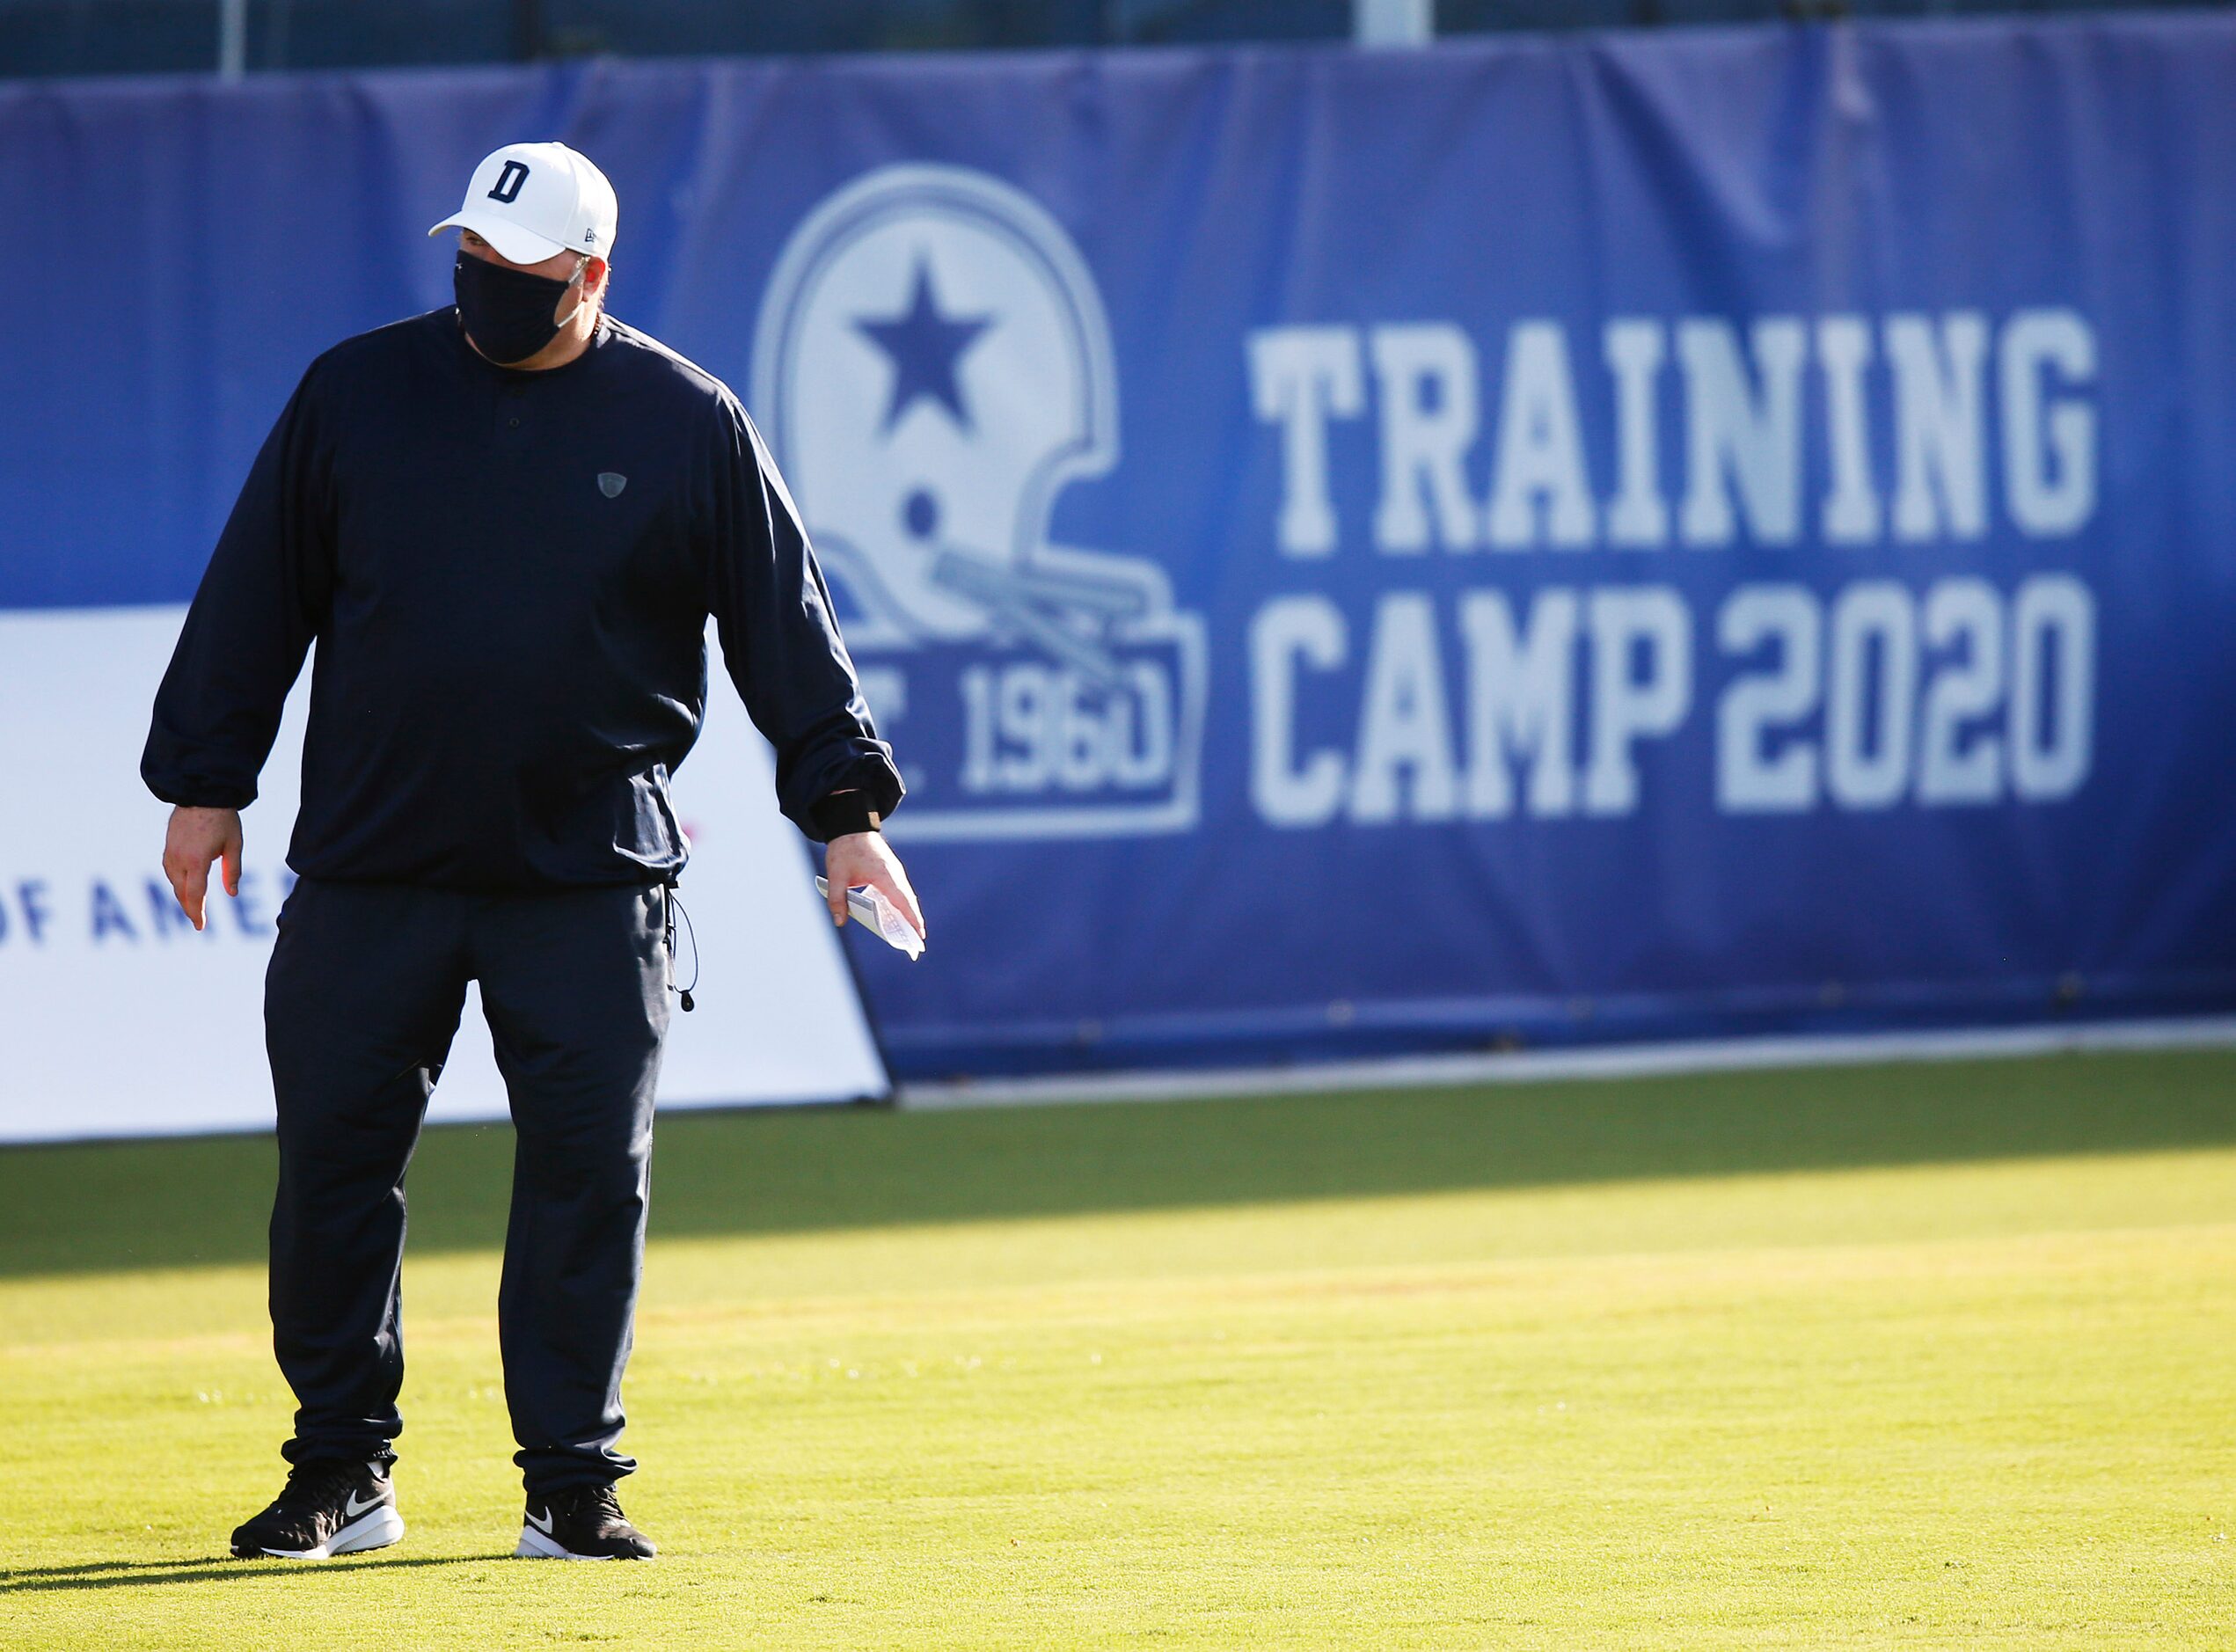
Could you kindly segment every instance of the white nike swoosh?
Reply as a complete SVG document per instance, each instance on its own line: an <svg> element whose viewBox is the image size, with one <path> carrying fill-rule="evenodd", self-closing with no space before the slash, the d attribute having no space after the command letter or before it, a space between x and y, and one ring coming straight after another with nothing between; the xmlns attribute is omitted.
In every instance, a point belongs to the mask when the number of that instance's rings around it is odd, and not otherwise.
<svg viewBox="0 0 2236 1652"><path fill-rule="evenodd" d="M353 1519L363 1512L379 1506L382 1500L378 1495L361 1503L354 1489L349 1495L345 1507L345 1518Z"/></svg>
<svg viewBox="0 0 2236 1652"><path fill-rule="evenodd" d="M533 1512L526 1513L527 1523L549 1536L552 1534L554 1522L547 1509L540 1517Z"/></svg>

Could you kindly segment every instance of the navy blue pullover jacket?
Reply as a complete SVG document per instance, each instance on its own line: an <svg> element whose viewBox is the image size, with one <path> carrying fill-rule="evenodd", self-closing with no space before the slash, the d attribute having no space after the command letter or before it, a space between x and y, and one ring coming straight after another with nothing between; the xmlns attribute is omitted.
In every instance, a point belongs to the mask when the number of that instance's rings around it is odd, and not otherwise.
<svg viewBox="0 0 2236 1652"><path fill-rule="evenodd" d="M812 837L814 805L835 790L859 789L884 814L902 793L888 747L877 739L801 522L756 431L724 384L639 332L605 318L581 358L548 372L505 370L479 356L449 307L347 340L313 362L259 453L202 579L157 699L142 775L157 797L178 805L242 808L252 800L289 689L317 641L299 813L288 859L301 875L501 890L659 881L674 875L687 855L668 786L701 728L707 683L705 623L714 617L727 667L752 718L774 748L779 806Z"/></svg>

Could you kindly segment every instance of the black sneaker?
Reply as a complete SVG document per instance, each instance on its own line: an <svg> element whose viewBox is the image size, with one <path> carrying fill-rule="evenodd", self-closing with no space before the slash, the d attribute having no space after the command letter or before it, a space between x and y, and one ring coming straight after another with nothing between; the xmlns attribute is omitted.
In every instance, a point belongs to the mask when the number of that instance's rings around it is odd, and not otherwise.
<svg viewBox="0 0 2236 1652"><path fill-rule="evenodd" d="M528 1501L515 1558L550 1558L566 1560L650 1560L657 1554L655 1546L626 1521L610 1483L568 1488Z"/></svg>
<svg viewBox="0 0 2236 1652"><path fill-rule="evenodd" d="M270 1506L232 1532L230 1548L233 1557L320 1560L388 1546L399 1540L406 1530L396 1506L391 1480L382 1464L325 1459L296 1464L285 1487Z"/></svg>

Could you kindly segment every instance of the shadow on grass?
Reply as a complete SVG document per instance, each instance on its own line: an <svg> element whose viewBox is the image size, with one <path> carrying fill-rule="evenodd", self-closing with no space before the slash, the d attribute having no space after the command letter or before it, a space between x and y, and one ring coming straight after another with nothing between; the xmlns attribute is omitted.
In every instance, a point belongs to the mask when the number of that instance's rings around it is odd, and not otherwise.
<svg viewBox="0 0 2236 1652"><path fill-rule="evenodd" d="M0 1569L0 1594L157 1586L202 1581L267 1578L287 1572L300 1571L306 1563L296 1561L245 1561L221 1555L203 1555L179 1561L96 1562L74 1566ZM479 1564L513 1558L510 1551L476 1555L411 1557L402 1556L348 1556L317 1564L319 1571L383 1569Z"/></svg>
<svg viewBox="0 0 2236 1652"><path fill-rule="evenodd" d="M1795 1071L1207 1101L902 1113L863 1108L668 1115L659 1126L652 1222L654 1237L808 1232L895 1224L1673 1177L1694 1177L2236 1145L2236 1051L2191 1051ZM261 1260L274 1163L268 1136L0 1150L0 1276ZM499 1246L504 1233L512 1143L508 1126L432 1129L411 1171L413 1253Z"/></svg>

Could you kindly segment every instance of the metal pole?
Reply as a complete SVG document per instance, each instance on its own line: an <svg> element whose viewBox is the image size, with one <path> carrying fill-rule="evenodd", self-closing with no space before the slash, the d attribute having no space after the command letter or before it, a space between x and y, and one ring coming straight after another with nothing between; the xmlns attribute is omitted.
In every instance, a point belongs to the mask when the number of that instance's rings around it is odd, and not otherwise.
<svg viewBox="0 0 2236 1652"><path fill-rule="evenodd" d="M245 70L248 0L219 0L217 73L222 81L235 82L242 78Z"/></svg>
<svg viewBox="0 0 2236 1652"><path fill-rule="evenodd" d="M1354 36L1358 45L1385 47L1425 46L1432 42L1435 33L1435 0L1354 0Z"/></svg>
<svg viewBox="0 0 2236 1652"><path fill-rule="evenodd" d="M545 47L544 10L540 0L513 0L511 10L515 60L525 62L536 62L544 56Z"/></svg>

